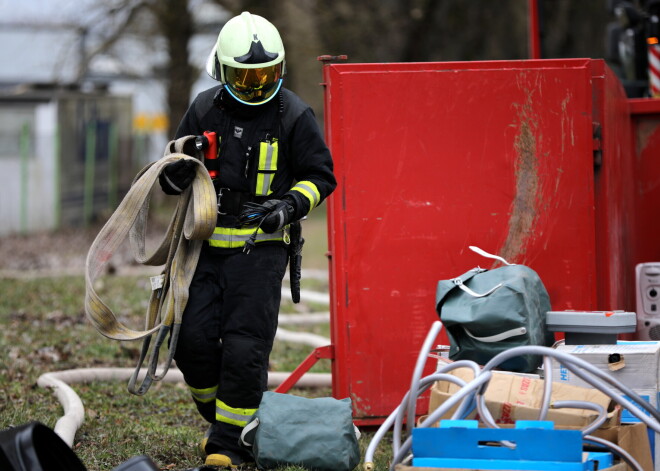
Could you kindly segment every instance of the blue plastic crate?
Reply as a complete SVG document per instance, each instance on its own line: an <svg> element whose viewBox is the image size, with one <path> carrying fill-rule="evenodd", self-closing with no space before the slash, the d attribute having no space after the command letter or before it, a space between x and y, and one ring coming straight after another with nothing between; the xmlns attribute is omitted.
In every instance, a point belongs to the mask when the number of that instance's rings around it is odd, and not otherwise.
<svg viewBox="0 0 660 471"><path fill-rule="evenodd" d="M596 469L595 463L601 469L611 466L613 462L611 453L591 453L583 460L582 433L578 430L555 430L553 422L543 421L517 421L514 429L500 429L478 428L478 422L473 420L442 420L439 428L417 428L413 430L412 454L414 467L460 468L491 470L526 470L587 471Z"/></svg>

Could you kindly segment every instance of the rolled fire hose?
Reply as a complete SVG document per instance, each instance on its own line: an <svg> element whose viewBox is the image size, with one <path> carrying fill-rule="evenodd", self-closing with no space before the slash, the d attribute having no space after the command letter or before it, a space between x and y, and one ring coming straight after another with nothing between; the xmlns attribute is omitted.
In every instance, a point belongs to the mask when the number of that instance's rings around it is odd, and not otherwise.
<svg viewBox="0 0 660 471"><path fill-rule="evenodd" d="M188 288L197 264L203 241L211 236L215 228L217 199L212 182L202 162L184 153L184 148L194 143L194 136L188 136L169 143L162 159L147 166L138 174L126 196L92 243L87 257L85 271L86 286L85 311L94 326L102 335L115 340L144 340L138 364L127 386L130 392L140 395L145 394L152 382L163 379L173 359L183 312L188 299ZM140 331L130 329L119 321L111 309L101 300L94 288L95 282L114 253L129 235L134 257L140 263L146 265L166 265L151 295L146 315L145 329ZM191 185L181 194L167 230L159 245L151 255L145 255L146 226L151 192L165 166L180 159L190 160L197 164L195 177ZM159 350L169 333L170 338L167 358L161 373L157 374ZM139 372L147 356L149 360L148 369L141 384L137 386ZM150 348L151 338L157 332L155 344Z"/></svg>

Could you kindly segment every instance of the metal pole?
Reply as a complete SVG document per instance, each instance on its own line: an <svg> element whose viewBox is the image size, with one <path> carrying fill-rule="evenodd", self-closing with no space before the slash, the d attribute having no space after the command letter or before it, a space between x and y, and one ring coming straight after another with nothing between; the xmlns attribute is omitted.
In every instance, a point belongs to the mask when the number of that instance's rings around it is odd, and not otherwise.
<svg viewBox="0 0 660 471"><path fill-rule="evenodd" d="M528 0L528 7L529 23L528 27L529 35L529 53L531 59L542 59L539 14L539 0Z"/></svg>
<svg viewBox="0 0 660 471"><path fill-rule="evenodd" d="M657 42L657 38L653 38L656 42L649 40L647 45L648 55L649 86L649 91L652 98L660 98L660 46Z"/></svg>

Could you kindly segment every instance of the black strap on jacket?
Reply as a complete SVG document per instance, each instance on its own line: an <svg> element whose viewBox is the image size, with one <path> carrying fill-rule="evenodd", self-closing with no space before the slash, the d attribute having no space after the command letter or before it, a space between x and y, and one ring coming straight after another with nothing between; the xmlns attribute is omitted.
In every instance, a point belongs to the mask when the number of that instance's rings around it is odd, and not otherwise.
<svg viewBox="0 0 660 471"><path fill-rule="evenodd" d="M245 203L254 201L255 197L251 193L238 191L234 191L228 188L218 188L218 215L227 215L238 216L240 213L242 208Z"/></svg>

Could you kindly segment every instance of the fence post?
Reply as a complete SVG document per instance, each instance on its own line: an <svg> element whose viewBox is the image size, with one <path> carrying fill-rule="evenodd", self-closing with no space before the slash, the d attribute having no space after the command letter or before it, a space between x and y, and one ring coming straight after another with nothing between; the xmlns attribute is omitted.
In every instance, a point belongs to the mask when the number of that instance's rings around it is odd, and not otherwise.
<svg viewBox="0 0 660 471"><path fill-rule="evenodd" d="M108 149L109 169L108 194L108 204L110 209L113 210L116 208L118 200L118 174L119 170L118 161L118 142L119 136L117 124L110 121Z"/></svg>
<svg viewBox="0 0 660 471"><path fill-rule="evenodd" d="M85 144L86 142L85 153L84 195L83 198L83 215L84 225L87 226L91 221L94 209L94 192L95 170L96 148L96 120L90 120L86 127Z"/></svg>
<svg viewBox="0 0 660 471"><path fill-rule="evenodd" d="M20 232L25 235L28 231L28 216L29 180L30 136L30 125L26 122L22 127L20 137L20 221Z"/></svg>
<svg viewBox="0 0 660 471"><path fill-rule="evenodd" d="M56 124L54 132L54 171L53 179L54 191L53 193L54 203L53 209L54 213L54 227L57 229L61 228L61 197L62 193L61 186L61 137L59 124Z"/></svg>

